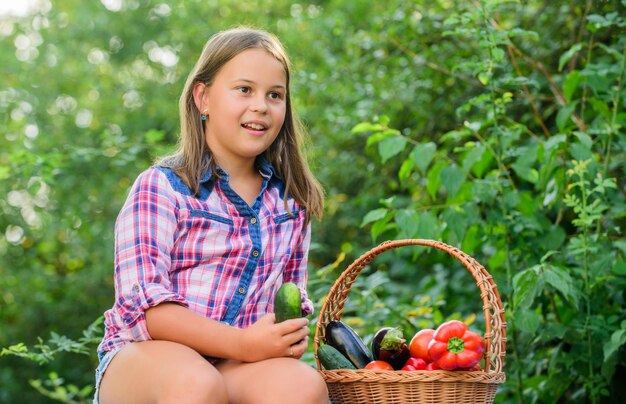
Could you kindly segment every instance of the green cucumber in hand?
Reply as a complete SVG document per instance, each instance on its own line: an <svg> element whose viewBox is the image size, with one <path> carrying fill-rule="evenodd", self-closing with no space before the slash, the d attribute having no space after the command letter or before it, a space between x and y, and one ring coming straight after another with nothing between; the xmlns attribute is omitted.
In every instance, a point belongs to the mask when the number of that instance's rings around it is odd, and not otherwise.
<svg viewBox="0 0 626 404"><path fill-rule="evenodd" d="M302 313L301 309L302 299L300 291L296 284L290 282L286 282L280 287L276 294L274 304L275 318L277 323L290 319L298 318L302 317Z"/></svg>

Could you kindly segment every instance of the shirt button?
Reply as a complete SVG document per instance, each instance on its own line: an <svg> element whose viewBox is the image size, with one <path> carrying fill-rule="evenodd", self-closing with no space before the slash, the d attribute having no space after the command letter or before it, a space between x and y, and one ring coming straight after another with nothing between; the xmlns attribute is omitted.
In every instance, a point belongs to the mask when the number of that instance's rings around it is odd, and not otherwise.
<svg viewBox="0 0 626 404"><path fill-rule="evenodd" d="M251 225L252 224L256 224L257 223L257 219L254 217L253 216L250 220Z"/></svg>
<svg viewBox="0 0 626 404"><path fill-rule="evenodd" d="M238 290L238 291L240 294L244 294L246 290L245 289L244 287L240 287Z"/></svg>
<svg viewBox="0 0 626 404"><path fill-rule="evenodd" d="M259 252L258 250L254 250L252 254L254 257L258 257L259 256Z"/></svg>

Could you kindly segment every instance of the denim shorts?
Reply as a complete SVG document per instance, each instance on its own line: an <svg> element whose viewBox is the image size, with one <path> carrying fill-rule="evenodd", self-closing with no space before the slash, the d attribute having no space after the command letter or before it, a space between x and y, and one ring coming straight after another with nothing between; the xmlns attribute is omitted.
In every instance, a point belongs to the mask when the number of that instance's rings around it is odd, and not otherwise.
<svg viewBox="0 0 626 404"><path fill-rule="evenodd" d="M95 391L94 395L93 404L99 404L99 390L102 378L108 366L113 358L123 347L120 347L107 352L98 352L99 364L95 372Z"/></svg>

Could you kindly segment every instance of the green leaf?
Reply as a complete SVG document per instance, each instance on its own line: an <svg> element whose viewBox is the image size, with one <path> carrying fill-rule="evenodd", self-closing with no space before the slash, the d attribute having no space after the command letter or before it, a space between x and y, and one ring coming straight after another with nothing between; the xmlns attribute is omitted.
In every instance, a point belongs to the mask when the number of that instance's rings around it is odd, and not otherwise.
<svg viewBox="0 0 626 404"><path fill-rule="evenodd" d="M489 82L492 76L492 72L488 71L486 72L481 72L478 74L478 78L480 82L484 85L487 85Z"/></svg>
<svg viewBox="0 0 626 404"><path fill-rule="evenodd" d="M576 102L565 105L565 106L560 109L557 114L556 120L559 131L564 132L566 128L566 126L570 121L570 119L575 110L576 106Z"/></svg>
<svg viewBox="0 0 626 404"><path fill-rule="evenodd" d="M392 228L394 226L388 222L394 217L394 212L390 211L383 217L374 222L371 228L370 232L373 240L376 240L379 235Z"/></svg>
<svg viewBox="0 0 626 404"><path fill-rule="evenodd" d="M595 32L600 29L609 27L613 25L618 25L621 20L616 12L612 12L605 15L592 14L587 17L588 22L587 27L590 31Z"/></svg>
<svg viewBox="0 0 626 404"><path fill-rule="evenodd" d="M463 128L459 130L454 130L447 132L441 136L441 142L459 142L463 140L472 136L472 131L471 131L467 129Z"/></svg>
<svg viewBox="0 0 626 404"><path fill-rule="evenodd" d="M563 295L568 302L577 307L578 303L578 293L574 281L568 272L561 268L547 265L544 267L543 276L547 284L551 285L553 287Z"/></svg>
<svg viewBox="0 0 626 404"><path fill-rule="evenodd" d="M610 340L605 343L603 348L604 356L604 362L608 361L613 355L617 353L620 348L626 343L626 329L622 328L612 333Z"/></svg>
<svg viewBox="0 0 626 404"><path fill-rule="evenodd" d="M361 122L353 127L351 131L354 134L366 132L378 132L383 130L384 128L381 124L377 123L365 122Z"/></svg>
<svg viewBox="0 0 626 404"><path fill-rule="evenodd" d="M515 324L518 329L529 334L535 334L538 329L541 322L541 318L540 315L530 310L522 309L524 310L517 310L515 314L514 321Z"/></svg>
<svg viewBox="0 0 626 404"><path fill-rule="evenodd" d="M480 227L477 225L471 225L465 233L461 247L462 250L468 254L473 254L476 249L481 246L481 240L479 236L480 232Z"/></svg>
<svg viewBox="0 0 626 404"><path fill-rule="evenodd" d="M594 44L602 49L610 55L614 57L615 58L617 62L621 62L623 58L623 55L618 51L614 48L601 43Z"/></svg>
<svg viewBox="0 0 626 404"><path fill-rule="evenodd" d="M456 166L451 166L447 165L441 169L440 178L442 183L446 189L450 198L454 197L462 185L465 181L465 173L460 169Z"/></svg>
<svg viewBox="0 0 626 404"><path fill-rule="evenodd" d="M486 149L485 145L479 144L469 150L465 155L463 159L462 167L464 172L467 173L472 169L477 162L481 161L483 155Z"/></svg>
<svg viewBox="0 0 626 404"><path fill-rule="evenodd" d="M544 234L537 239L537 243L547 250L559 250L562 246L567 236L565 232L562 227L554 225L549 228Z"/></svg>
<svg viewBox="0 0 626 404"><path fill-rule="evenodd" d="M583 43L578 43L573 45L570 49L563 53L559 59L559 64L558 71L562 71L564 65L568 62L582 49L585 44Z"/></svg>
<svg viewBox="0 0 626 404"><path fill-rule="evenodd" d="M402 152L405 147L407 142L406 138L400 135L399 135L386 138L379 142L378 147L379 153L381 157L383 164L392 157Z"/></svg>
<svg viewBox="0 0 626 404"><path fill-rule="evenodd" d="M7 348L3 348L0 352L0 356L21 354L29 352L28 348L24 343L20 342L20 343L13 345L12 345Z"/></svg>
<svg viewBox="0 0 626 404"><path fill-rule="evenodd" d="M571 98L577 89L580 83L583 76L579 70L574 70L569 73L564 81L563 86L563 93L565 98L568 103L570 103L572 99Z"/></svg>
<svg viewBox="0 0 626 404"><path fill-rule="evenodd" d="M366 143L366 147L368 147L374 144L378 143L387 138L394 136L396 136L396 133L392 131L388 130L384 131L382 131L376 132L368 136Z"/></svg>
<svg viewBox="0 0 626 404"><path fill-rule="evenodd" d="M469 220L467 216L463 211L451 208L447 208L442 214L442 220L450 230L455 237L455 241L462 241L465 235L466 230L469 223Z"/></svg>
<svg viewBox="0 0 626 404"><path fill-rule="evenodd" d="M532 167L535 163L537 159L538 150L536 146L526 148L523 152L512 165L513 170L515 171L517 175L526 180L532 183L536 183L539 176L537 170Z"/></svg>
<svg viewBox="0 0 626 404"><path fill-rule="evenodd" d="M432 141L427 143L421 143L415 146L414 147L411 153L411 157L412 159L420 170L420 171L424 173L431 162L435 154L437 149L436 145Z"/></svg>
<svg viewBox="0 0 626 404"><path fill-rule="evenodd" d="M546 342L555 339L563 340L564 336L568 330L568 327L562 324L554 322L546 322L544 328L543 326L540 335L541 340Z"/></svg>
<svg viewBox="0 0 626 404"><path fill-rule="evenodd" d="M500 268L506 263L507 259L507 254L505 250L498 250L489 258L488 263L488 267L493 270L494 269Z"/></svg>
<svg viewBox="0 0 626 404"><path fill-rule="evenodd" d="M528 308L533 304L534 300L543 286L541 278L538 276L536 268L532 267L519 273L514 277L513 282L514 294L513 299L516 308Z"/></svg>
<svg viewBox="0 0 626 404"><path fill-rule="evenodd" d="M389 116L385 115L383 115L378 118L378 122L385 127L388 127L391 120Z"/></svg>
<svg viewBox="0 0 626 404"><path fill-rule="evenodd" d="M94 388L90 385L87 385L81 389L78 394L81 397L85 397L89 396L92 392Z"/></svg>
<svg viewBox="0 0 626 404"><path fill-rule="evenodd" d="M418 226L417 235L419 238L430 239L437 239L440 233L440 227L439 222L437 218L433 213L429 212L422 212L419 216L418 222Z"/></svg>
<svg viewBox="0 0 626 404"><path fill-rule="evenodd" d="M570 151L571 155L574 160L583 161L589 160L593 157L593 153L591 148L585 144L579 143L572 143L570 146Z"/></svg>
<svg viewBox="0 0 626 404"><path fill-rule="evenodd" d="M499 62L503 60L505 56L505 52L502 48L496 47L495 47L491 50L493 58L496 62ZM491 70L486 73L491 74Z"/></svg>
<svg viewBox="0 0 626 404"><path fill-rule="evenodd" d="M415 210L411 209L402 209L397 212L395 217L395 221L398 228L404 233L403 236L407 238L411 238L415 237L418 231L419 227L419 218L418 214Z"/></svg>
<svg viewBox="0 0 626 404"><path fill-rule="evenodd" d="M447 164L443 162L439 162L429 171L428 176L427 191L428 189L429 195L433 198L435 198L441 184L440 173L442 168Z"/></svg>
<svg viewBox="0 0 626 404"><path fill-rule="evenodd" d="M605 102L595 97L591 97L589 101L593 108L593 110L597 112L608 121L611 119L612 114L610 110L609 105Z"/></svg>
<svg viewBox="0 0 626 404"><path fill-rule="evenodd" d="M626 276L626 261L620 260L618 260L615 264L612 269L612 272L617 275L624 276Z"/></svg>
<svg viewBox="0 0 626 404"><path fill-rule="evenodd" d="M401 182L406 182L409 178L409 177L415 166L415 162L411 159L405 159L402 164L399 170L398 171L398 177Z"/></svg>
<svg viewBox="0 0 626 404"><path fill-rule="evenodd" d="M364 217L361 224L361 227L363 227L370 223L377 221L381 219L386 215L389 210L385 208L379 208L368 212Z"/></svg>
<svg viewBox="0 0 626 404"><path fill-rule="evenodd" d="M558 147L562 144L565 144L567 140L567 136L563 134L559 134L559 135L552 136L552 137L546 140L544 144L544 148L547 154L548 154L552 153L554 149Z"/></svg>

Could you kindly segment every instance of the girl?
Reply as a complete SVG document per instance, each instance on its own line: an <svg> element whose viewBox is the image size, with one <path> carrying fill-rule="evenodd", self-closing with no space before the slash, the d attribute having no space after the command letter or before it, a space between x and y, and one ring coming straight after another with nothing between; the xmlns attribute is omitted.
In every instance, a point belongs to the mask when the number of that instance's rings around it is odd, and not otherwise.
<svg viewBox="0 0 626 404"><path fill-rule="evenodd" d="M302 313L312 314L312 304L306 295L307 265L311 217L322 215L323 191L310 172L300 149L302 130L292 111L289 87L289 61L279 41L267 32L240 27L219 33L209 40L187 80L180 102L181 134L178 150L139 175L115 224L115 305L105 313L105 335L98 349L100 364L96 372L95 402L115 403L328 403L326 385L314 368L298 360L308 347L308 321L304 318L275 323L272 298L283 282L295 282L303 293Z"/></svg>

